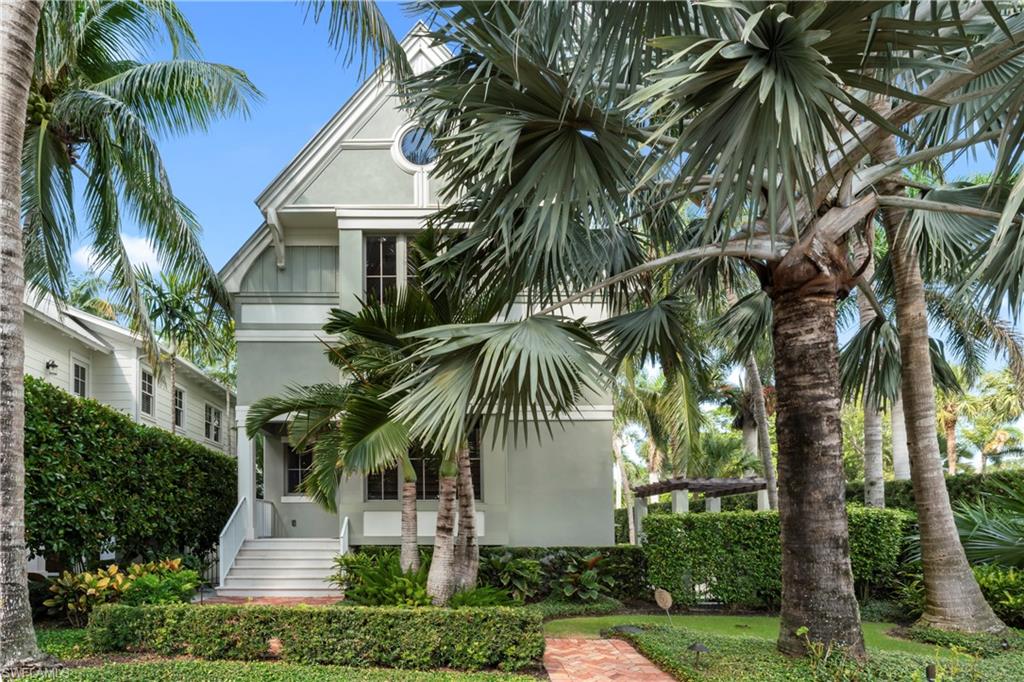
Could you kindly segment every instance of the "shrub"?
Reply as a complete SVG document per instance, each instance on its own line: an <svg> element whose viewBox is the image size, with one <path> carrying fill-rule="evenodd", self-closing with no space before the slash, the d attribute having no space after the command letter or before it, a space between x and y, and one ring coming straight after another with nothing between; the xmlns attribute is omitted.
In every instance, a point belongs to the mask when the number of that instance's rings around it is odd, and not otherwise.
<svg viewBox="0 0 1024 682"><path fill-rule="evenodd" d="M974 573L984 596L995 612L1005 624L1017 628L1024 627L1024 571L991 565L974 566Z"/></svg>
<svg viewBox="0 0 1024 682"><path fill-rule="evenodd" d="M25 377L26 536L29 549L34 555L57 556L67 567L88 566L116 537L116 549L120 556L149 558L188 552L201 555L211 550L234 506L234 491L236 475L234 459L162 430L137 424L125 415L96 401L79 399L43 381Z"/></svg>
<svg viewBox="0 0 1024 682"><path fill-rule="evenodd" d="M538 593L541 587L542 576L540 562L534 559L514 557L510 552L481 554L479 580L484 585L502 589L513 597L516 601L524 602L532 600Z"/></svg>
<svg viewBox="0 0 1024 682"><path fill-rule="evenodd" d="M509 606L513 604L513 600L507 591L498 588L485 586L457 592L450 599L448 605L451 608L479 607L494 606Z"/></svg>
<svg viewBox="0 0 1024 682"><path fill-rule="evenodd" d="M133 564L124 572L115 563L107 567L75 574L66 571L60 576L50 581L48 588L51 596L42 603L47 606L51 615L60 614L75 626L83 626L88 615L98 604L122 601L133 605L167 603L178 603L188 601L199 583L199 576L194 571L182 569L182 559L170 559L165 561Z"/></svg>
<svg viewBox="0 0 1024 682"><path fill-rule="evenodd" d="M1014 490L1024 492L1024 470L1006 470L982 474L959 474L945 479L951 503L956 507L958 503L973 503L984 499L986 495L999 492L1004 486ZM911 480L885 481L885 503L887 508L916 511ZM846 498L848 502L862 502L864 498L864 485L862 481L848 483L846 489Z"/></svg>
<svg viewBox="0 0 1024 682"><path fill-rule="evenodd" d="M613 577L602 569L601 564L604 557L598 550L583 556L567 550L560 550L541 559L540 563L548 589L556 598L572 601L594 601L608 594L615 582Z"/></svg>
<svg viewBox="0 0 1024 682"><path fill-rule="evenodd" d="M592 616L612 614L622 610L623 604L619 601L610 597L603 597L594 601L586 602L571 602L550 598L524 607L539 614L543 620L583 616Z"/></svg>
<svg viewBox="0 0 1024 682"><path fill-rule="evenodd" d="M904 635L911 640L948 648L953 648L974 655L984 657L998 656L1011 652L1024 652L1024 635L1013 630L1000 635L995 635L983 633L962 633L924 627L913 627L904 631Z"/></svg>
<svg viewBox="0 0 1024 682"><path fill-rule="evenodd" d="M752 608L774 608L779 604L781 592L781 557L779 519L775 512L725 512L717 514L673 514L649 516L644 522L645 544L650 584L670 591L678 605L690 605L705 597L733 607ZM851 560L855 580L865 588L894 584L900 565L901 548L907 516L900 511L859 508L850 508L849 513Z"/></svg>
<svg viewBox="0 0 1024 682"><path fill-rule="evenodd" d="M375 554L353 554L338 556L335 561L339 571L329 581L339 586L346 599L354 604L368 606L429 606L432 602L426 588L429 561L422 561L418 571L405 573L401 570L399 556L392 551Z"/></svg>
<svg viewBox="0 0 1024 682"><path fill-rule="evenodd" d="M499 607L448 609L411 609L387 607L286 607L282 606L188 605L134 607L119 605L103 605L94 612L89 623L89 642L99 651L142 651L223 660L257 660L277 657L288 662L366 667L481 669L485 668L520 669L538 664L545 649L540 615L531 609Z"/></svg>

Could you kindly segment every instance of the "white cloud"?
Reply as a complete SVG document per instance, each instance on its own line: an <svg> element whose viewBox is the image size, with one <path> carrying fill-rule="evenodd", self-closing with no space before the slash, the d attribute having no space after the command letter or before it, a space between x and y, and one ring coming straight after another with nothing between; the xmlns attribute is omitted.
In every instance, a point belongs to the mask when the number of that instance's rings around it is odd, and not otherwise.
<svg viewBox="0 0 1024 682"><path fill-rule="evenodd" d="M122 234L121 237L130 261L137 267L144 265L155 271L160 269L159 259L152 245L145 237ZM95 260L95 252L91 245L84 245L72 252L72 263L81 270L87 270L93 267Z"/></svg>

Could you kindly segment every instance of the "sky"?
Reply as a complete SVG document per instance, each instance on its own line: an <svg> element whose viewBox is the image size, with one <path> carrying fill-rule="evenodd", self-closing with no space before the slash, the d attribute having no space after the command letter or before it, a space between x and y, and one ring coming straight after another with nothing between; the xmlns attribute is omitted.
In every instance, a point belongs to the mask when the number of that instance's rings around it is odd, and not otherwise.
<svg viewBox="0 0 1024 682"><path fill-rule="evenodd" d="M326 26L305 21L305 7L289 2L178 2L198 37L205 60L227 64L243 70L264 95L263 101L255 104L248 119L237 117L216 122L207 132L159 140L159 146L176 195L196 213L203 228L202 244L212 265L219 270L263 220L253 200L345 102L361 82L358 62L345 67L343 57L328 45ZM149 243L135 235L131 226L125 226L126 245L134 263L159 267ZM380 3L395 34L402 38L416 23L398 3ZM90 255L82 244L74 252L73 262L78 270L86 269Z"/></svg>

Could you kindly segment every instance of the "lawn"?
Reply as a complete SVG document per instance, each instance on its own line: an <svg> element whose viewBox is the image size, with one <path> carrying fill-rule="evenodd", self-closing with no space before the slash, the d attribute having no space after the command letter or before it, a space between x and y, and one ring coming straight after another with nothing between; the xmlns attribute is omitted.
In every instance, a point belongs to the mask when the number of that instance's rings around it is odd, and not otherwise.
<svg viewBox="0 0 1024 682"><path fill-rule="evenodd" d="M728 636L745 636L774 641L778 635L779 618L769 616L691 615L684 614L671 616L671 626L683 627L695 633L704 633ZM639 625L669 625L669 619L663 615L613 615L605 616L575 618L551 621L545 624L545 635L553 637L598 637L601 631L616 625L628 624ZM934 646L892 637L886 632L897 626L887 623L866 622L862 624L866 644L869 650L909 653L923 655L934 655L936 650Z"/></svg>
<svg viewBox="0 0 1024 682"><path fill-rule="evenodd" d="M19 679L23 682L44 682L52 680L61 680L69 682L190 682L194 681L225 682L245 681L264 682L326 682L330 681L363 682L537 682L535 677L495 673L424 672L375 669L359 669L322 665L304 665L262 662L255 663L216 661L175 660L171 661L128 663L111 663L98 666L67 669L57 674L39 674Z"/></svg>

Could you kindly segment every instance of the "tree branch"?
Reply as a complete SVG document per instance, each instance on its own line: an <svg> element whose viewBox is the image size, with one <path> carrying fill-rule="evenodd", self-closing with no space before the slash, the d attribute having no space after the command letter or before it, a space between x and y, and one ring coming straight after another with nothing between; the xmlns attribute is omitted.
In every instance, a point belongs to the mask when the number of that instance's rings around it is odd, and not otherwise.
<svg viewBox="0 0 1024 682"><path fill-rule="evenodd" d="M877 197L877 205L916 210L924 210L956 214L992 220L997 223L1002 214L999 212L958 204L903 197L881 195ZM1015 224L1021 224L1018 217L1011 222Z"/></svg>

